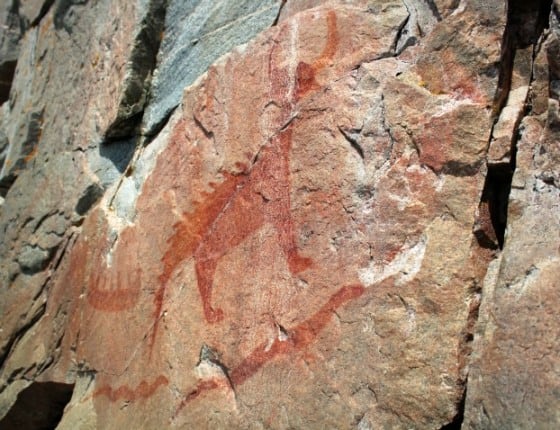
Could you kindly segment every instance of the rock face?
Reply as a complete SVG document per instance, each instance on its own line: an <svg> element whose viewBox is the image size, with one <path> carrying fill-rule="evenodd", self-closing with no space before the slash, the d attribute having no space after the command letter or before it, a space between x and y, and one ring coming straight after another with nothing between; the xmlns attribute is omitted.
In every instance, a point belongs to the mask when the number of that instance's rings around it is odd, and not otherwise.
<svg viewBox="0 0 560 430"><path fill-rule="evenodd" d="M517 111L510 139L513 145L509 157L515 156L514 167L507 221L507 230L504 247L498 258L491 263L486 279L467 393L465 428L545 428L556 427L560 419L558 406L560 379L558 360L560 349L560 319L554 309L559 302L560 244L560 174L559 95L557 85L559 75L560 33L558 3L554 4L549 18L547 8L528 8L522 1L515 5L510 18L517 31L510 42L515 50L515 60L511 63L512 83L509 100L520 99L512 94L524 93L523 98Z"/></svg>
<svg viewBox="0 0 560 430"><path fill-rule="evenodd" d="M0 313L0 427L11 428L427 428L549 428L559 424L558 323L556 312L560 255L558 96L560 40L559 5L551 2L372 0L192 2L154 0L89 2L59 0L52 2L18 2L10 17L31 16L20 37L16 71L0 115L1 184ZM35 416L26 413L30 404L39 405Z"/></svg>
<svg viewBox="0 0 560 430"><path fill-rule="evenodd" d="M273 24L277 18L282 2L278 0L239 0L235 2L210 0L185 1L181 0L169 0L162 44L158 62L151 88L151 101L147 106L146 113L143 119L144 132L150 134L154 133L181 101L184 88L191 84L208 69L215 60L236 46L247 42L255 35Z"/></svg>

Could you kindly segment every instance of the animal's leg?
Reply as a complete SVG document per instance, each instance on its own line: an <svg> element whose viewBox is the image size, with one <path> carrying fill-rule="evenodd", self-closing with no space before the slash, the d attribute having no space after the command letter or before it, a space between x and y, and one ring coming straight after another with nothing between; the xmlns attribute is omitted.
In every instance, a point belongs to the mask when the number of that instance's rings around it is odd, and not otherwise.
<svg viewBox="0 0 560 430"><path fill-rule="evenodd" d="M293 221L289 214L289 210L285 210L285 215L276 224L276 229L278 233L280 244L287 259L290 272L293 274L299 273L309 268L313 265L313 259L301 256L298 250L293 229Z"/></svg>
<svg viewBox="0 0 560 430"><path fill-rule="evenodd" d="M212 323L220 322L224 316L222 309L214 309L211 304L212 292L212 287L215 271L217 266L218 258L203 255L202 258L196 259L195 268L198 280L198 288L202 303L204 316L207 322Z"/></svg>
<svg viewBox="0 0 560 430"><path fill-rule="evenodd" d="M223 310L212 308L212 294L215 272L219 261L223 256L236 247L248 236L261 227L263 223L264 203L260 195L254 192L250 180L247 185L231 197L229 203L215 220L208 232L201 240L199 246L194 255L198 287L201 298L205 318L210 323L220 322L224 318Z"/></svg>

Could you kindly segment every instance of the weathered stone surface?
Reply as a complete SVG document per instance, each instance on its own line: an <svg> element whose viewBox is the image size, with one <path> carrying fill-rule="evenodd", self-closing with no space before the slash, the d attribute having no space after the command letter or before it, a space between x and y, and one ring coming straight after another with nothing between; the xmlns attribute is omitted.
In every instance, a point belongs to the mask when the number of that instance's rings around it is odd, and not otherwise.
<svg viewBox="0 0 560 430"><path fill-rule="evenodd" d="M41 18L46 14L51 6L55 2L52 0L19 0L19 14L25 18L31 25L36 25Z"/></svg>
<svg viewBox="0 0 560 430"><path fill-rule="evenodd" d="M523 181L523 187L512 189L507 236L503 254L497 265L498 271L496 278L489 280L488 290L485 294L486 305L482 314L478 352L470 371L467 407L468 428L503 428L513 422L521 428L554 428L560 421L557 408L560 378L557 362L559 351L559 319L555 308L560 299L558 292L558 275L560 268L559 232L560 228L560 194L557 187L542 180L542 171L532 163L522 167L518 165L514 179ZM532 158L548 141L542 138L543 128L533 117L522 122L523 135L518 143L518 157Z"/></svg>
<svg viewBox="0 0 560 430"><path fill-rule="evenodd" d="M31 425L62 428L422 428L546 428L557 424L558 363L557 276L560 259L558 95L560 72L557 6L513 0L382 0L229 1L19 1L18 16L30 23L23 36L10 98L0 111L1 194L6 198L0 206L0 427ZM44 406L34 419L25 413L31 404Z"/></svg>
<svg viewBox="0 0 560 430"><path fill-rule="evenodd" d="M153 133L181 101L183 89L194 82L215 60L238 45L244 44L257 34L272 25L277 17L283 0L240 0L234 1L198 0L194 1L170 0L166 19L164 36L151 91L151 102L147 108L143 123L144 131L149 134Z"/></svg>
<svg viewBox="0 0 560 430"><path fill-rule="evenodd" d="M19 15L18 10L18 4L17 0L3 2L0 6L0 100L0 104L8 99L10 89L19 51L18 44L24 30L25 24Z"/></svg>
<svg viewBox="0 0 560 430"><path fill-rule="evenodd" d="M560 423L559 395L560 391L560 370L558 366L560 351L560 320L556 310L560 301L559 288L560 258L560 193L558 177L560 157L558 122L559 117L558 98L550 84L556 74L554 62L560 31L556 6L551 13L550 28L535 47L536 53L526 75L532 89L528 97L534 104L523 108L528 110L511 136L515 144L516 165L509 202L507 229L504 249L499 259L494 262L485 283L483 300L468 385L464 428L556 428Z"/></svg>
<svg viewBox="0 0 560 430"><path fill-rule="evenodd" d="M36 26L26 33L19 59L18 76L13 85L9 109L9 118L5 131L10 145L0 176L1 181L10 185L23 168L36 158L41 160L60 151L80 149L97 153L101 151L98 147L105 138L130 137L133 132L135 117L143 111L147 90L147 80L154 65L164 13L163 0L131 2L100 2L90 7L84 2L57 2L50 13ZM106 21L105 15L118 17L114 22ZM59 101L55 104L49 102L54 99ZM113 131L116 126L120 132Z"/></svg>
<svg viewBox="0 0 560 430"><path fill-rule="evenodd" d="M0 334L0 356L4 356L19 337L19 331L33 323L44 310L47 285L71 237L82 221L83 215L99 200L105 188L119 177L130 159L134 145L130 141L109 143L104 139L113 124L123 122L121 114L131 100L128 94L139 78L145 79L150 70L138 72L138 64L131 65L131 59L145 59L137 52L148 49L137 45L146 41L146 32L153 29L154 9L162 8L164 3L155 0L133 2L97 2L91 5L84 2L57 1L40 22L25 34L18 59L17 75L13 83L9 102L3 104L1 121L4 146L0 188L5 200L0 211L0 228L2 239L0 250L0 280L2 325L4 330ZM125 153L111 148L115 145L122 147ZM114 20L106 20L107 15L114 16Z"/></svg>
<svg viewBox="0 0 560 430"><path fill-rule="evenodd" d="M514 61L512 72L510 91L508 95L506 104L501 111L496 123L494 126L488 154L488 161L493 164L504 163L512 163L512 149L514 146L515 133L523 116L529 92L529 87L532 70L533 45L527 48L517 50Z"/></svg>
<svg viewBox="0 0 560 430"><path fill-rule="evenodd" d="M478 252L471 231L483 181L485 149L490 136L491 79L447 81L436 94L428 90L437 77L409 61L432 45L420 43L404 62L396 56L399 34L410 13L399 0L369 10L366 4L320 6L297 13L213 65L205 76L185 92L182 105L157 141L157 160L151 169L131 173L129 184L142 183L138 197L120 198L132 190L121 187L88 216L76 241L70 246L53 278L45 315L36 328L48 327L51 342L61 338L59 358L42 376L58 380L69 372L96 371L93 387L78 402L93 402L98 426L103 428L171 425L242 427L250 423L271 427L375 427L380 425L434 428L452 421L462 396L465 373L464 337L472 309L474 284L481 274L473 271L472 254ZM496 32L485 55L471 60L496 62L501 32ZM454 22L445 22L447 32L466 18L459 13ZM117 201L124 219L111 210L112 203ZM446 135L447 147L437 137ZM218 412L208 415L209 405Z"/></svg>
<svg viewBox="0 0 560 430"><path fill-rule="evenodd" d="M37 25L47 12L54 2L54 0L5 0L0 7L0 104L8 99L10 90L19 53L19 44L21 39L29 27Z"/></svg>

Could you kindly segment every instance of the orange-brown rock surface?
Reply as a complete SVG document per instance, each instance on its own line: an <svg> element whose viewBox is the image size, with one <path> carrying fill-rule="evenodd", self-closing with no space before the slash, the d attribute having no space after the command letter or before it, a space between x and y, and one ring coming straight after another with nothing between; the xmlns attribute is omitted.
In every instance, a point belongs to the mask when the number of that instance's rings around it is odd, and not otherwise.
<svg viewBox="0 0 560 430"><path fill-rule="evenodd" d="M0 428L272 428L276 429L477 428L554 428L560 418L557 320L560 214L558 123L559 42L558 6L554 2L407 0L323 0L166 1L100 2L56 0L38 7L40 12L19 41L19 55L9 97L0 110L1 187L0 310ZM9 16L24 17L21 7Z"/></svg>

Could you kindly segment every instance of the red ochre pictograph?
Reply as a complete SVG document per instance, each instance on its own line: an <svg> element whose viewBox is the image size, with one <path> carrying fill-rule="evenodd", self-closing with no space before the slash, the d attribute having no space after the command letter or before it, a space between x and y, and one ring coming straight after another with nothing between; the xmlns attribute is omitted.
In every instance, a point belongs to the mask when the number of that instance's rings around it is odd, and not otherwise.
<svg viewBox="0 0 560 430"><path fill-rule="evenodd" d="M104 256L107 252L108 244L105 229L100 239L105 241L104 245L93 251L86 244L86 252L90 255L88 260L89 266L84 280L87 284L87 301L96 310L107 312L120 312L134 307L139 299L142 272L140 268L131 268L130 256L125 255L126 250L131 250L135 248L132 229L128 229L122 232L119 238L119 243L114 252L113 264L108 266Z"/></svg>
<svg viewBox="0 0 560 430"><path fill-rule="evenodd" d="M142 269L131 267L131 259L126 253L135 248L134 238L132 229L127 229L121 234L117 248L113 254L113 264L108 265L106 256L109 252L110 245L108 237L108 227L102 211L96 210L91 214L85 231L92 232L89 236L82 234L74 244L64 282L84 288L87 303L97 311L116 313L133 308L138 303L141 287Z"/></svg>
<svg viewBox="0 0 560 430"><path fill-rule="evenodd" d="M251 377L261 368L276 357L289 354L306 348L313 342L328 323L334 311L348 302L359 297L365 292L365 288L359 284L344 286L334 294L315 314L292 329L288 331L288 338L284 340L275 339L272 345L264 342L256 348L229 373L229 380L234 388L242 384ZM202 381L187 395L179 405L175 414L177 414L189 403L210 390L227 387L224 380L211 379Z"/></svg>
<svg viewBox="0 0 560 430"><path fill-rule="evenodd" d="M154 296L154 325L151 333L150 352L153 348L162 313L165 291L175 271L187 259L193 258L204 319L209 324L217 324L224 319L223 309L213 307L212 294L215 271L221 258L266 224L273 226L290 273L294 275L313 267L313 260L299 253L291 210L290 191L290 154L292 146L294 123L291 117L294 103L320 88L316 76L332 62L339 43L336 16L332 10L327 15L327 34L325 46L319 57L311 63L298 62L292 94L289 90L288 71L276 66L272 48L269 66L270 94L282 107L282 120L286 123L262 148L252 166L236 165L240 173L221 172L222 182L210 184L212 191L204 194L191 211L185 213L173 227L174 231L167 241L167 249L162 258L162 270L158 277L158 287ZM262 343L238 363L229 373L229 380L203 380L183 399L176 412L206 392L231 383L233 387L243 384L271 360L306 348L313 342L329 322L334 310L361 296L366 289L360 283L342 287L313 315L289 330L286 340L276 339L272 344ZM92 273L89 269L77 268L77 272L88 277L87 301L96 309L111 312L117 312L134 306L137 300L141 273L139 269L127 275L120 271L117 260L113 267L104 272ZM113 402L119 399L133 400L150 397L160 387L168 384L168 378L160 374L152 383L143 380L135 389L125 385L115 388L105 385L94 392L93 397L104 396ZM100 250L92 258L98 262L94 267L104 267L105 263ZM183 131L179 125L173 137L178 139ZM86 243L82 251L92 257ZM116 258L121 258L117 251Z"/></svg>
<svg viewBox="0 0 560 430"><path fill-rule="evenodd" d="M239 175L226 174L223 183L214 186L214 192L191 213L187 213L175 226L175 233L168 241L169 247L163 258L163 271L159 278L161 285L155 296L155 317L159 319L165 288L172 274L178 265L187 258L194 257L198 286L205 318L208 323L216 323L223 319L222 309L214 309L211 302L213 279L219 259L242 242L250 234L258 230L266 223L272 224L275 228L280 245L287 259L290 272L296 274L310 267L312 262L298 253L290 210L289 179L289 154L291 146L291 126L272 139L272 143L264 148L259 159L250 171ZM250 221L246 216L251 213Z"/></svg>
<svg viewBox="0 0 560 430"><path fill-rule="evenodd" d="M294 124L290 119L293 102L320 88L316 78L317 74L332 62L339 42L335 13L331 10L327 15L327 38L325 47L319 57L311 64L300 62L297 67L294 85L295 93L288 91L288 72L276 66L273 56L276 45L271 50L269 64L270 96L279 100L283 110L282 118L288 124L282 129L264 146L250 169L240 165L241 173L235 174L222 172L223 180L220 184L211 184L213 191L205 195L192 211L184 214L181 220L174 225L174 233L168 240L168 248L162 259L163 269L159 277L160 286L155 295L154 328L152 335L152 348L157 331L157 325L161 316L165 289L177 267L186 259L193 258L201 302L205 320L211 324L220 322L224 317L223 311L212 306L212 293L215 270L220 259L266 223L273 226L290 272L295 275L313 266L313 261L298 252L291 212L290 191L290 157ZM305 348L313 342L328 323L334 310L363 294L365 290L359 283L342 287L313 315L289 331L287 340L276 340L270 345L263 343L251 352L229 372L229 380L213 379L201 381L183 400L177 409L177 413L190 402L208 391L221 387L241 385L267 363L276 358Z"/></svg>
<svg viewBox="0 0 560 430"><path fill-rule="evenodd" d="M219 260L228 252L237 246L249 235L258 230L266 223L272 224L277 232L278 240L287 259L289 269L292 274L297 274L312 266L312 260L299 254L295 238L293 221L291 217L289 159L292 142L292 125L290 124L271 139L261 152L258 159L249 171L245 168L240 174L223 173L224 180L218 184L212 184L213 191L189 213L185 213L182 220L175 224L174 233L168 240L168 248L162 259L163 270L159 277L160 286L156 292L154 299L155 308L154 313L155 322L151 342L153 347L162 310L164 294L168 283L176 268L186 259L194 257L198 288L206 321L215 324L223 319L223 310L212 307L212 293L214 274ZM318 59L310 65L300 61L296 73L296 99L302 98L307 93L318 88L315 78L316 73L326 67L335 54L339 40L335 13L331 10L327 15L327 38L326 45ZM269 75L273 93L279 93L277 86L285 86L283 70L275 70L271 60ZM286 101L284 110L290 105ZM285 117L289 118L289 112L285 112ZM251 214L250 222L246 217ZM284 87L284 94L288 93Z"/></svg>
<svg viewBox="0 0 560 430"><path fill-rule="evenodd" d="M123 270L125 269L116 268L115 273L111 270L99 271L93 275L88 287L87 299L90 305L95 309L107 312L118 312L126 310L133 307L137 303L139 296L139 289L140 269L133 272ZM133 287L128 286L133 285Z"/></svg>
<svg viewBox="0 0 560 430"><path fill-rule="evenodd" d="M336 15L334 11L329 11L327 15L327 40L324 49L318 58L311 64L303 62L299 62L296 71L296 98L298 100L308 93L320 89L320 85L316 82L316 75L327 66L331 63L338 47L339 41L339 37L337 25Z"/></svg>
<svg viewBox="0 0 560 430"><path fill-rule="evenodd" d="M106 396L112 403L120 399L127 401L135 401L141 399L145 399L152 396L159 387L168 385L169 382L166 376L160 375L151 383L146 382L148 381L141 381L136 388L131 388L127 385L123 385L115 389L108 385L105 385L94 391L92 395L93 399L100 396Z"/></svg>

